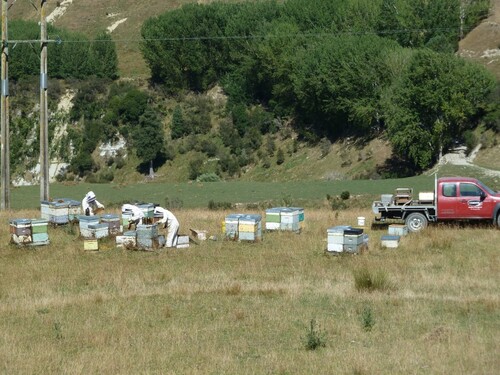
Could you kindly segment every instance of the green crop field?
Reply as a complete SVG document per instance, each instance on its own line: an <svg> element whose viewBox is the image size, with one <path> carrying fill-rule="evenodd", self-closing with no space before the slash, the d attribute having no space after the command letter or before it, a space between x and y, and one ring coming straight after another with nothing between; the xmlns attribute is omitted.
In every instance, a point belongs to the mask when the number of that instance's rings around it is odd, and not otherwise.
<svg viewBox="0 0 500 375"><path fill-rule="evenodd" d="M181 224L181 233L188 233L190 228L205 229L218 240L203 241L186 249L165 249L149 252L117 249L111 239L102 241L98 252L85 251L77 228L70 226L49 227L50 245L36 248L24 248L10 245L8 220L14 217L37 217L39 209L0 212L0 325L0 373L127 374L496 374L500 366L498 348L500 344L499 230L489 226L438 225L429 227L423 234L405 236L397 249L381 248L379 239L387 230L364 228L369 237L369 249L361 254L336 256L325 254L327 228L336 225L355 225L358 215L371 219L369 208L341 211L323 209L305 209L305 226L302 233L264 233L262 242L246 243L221 240L221 223L228 212L202 209L183 209L176 212Z"/></svg>
<svg viewBox="0 0 500 375"><path fill-rule="evenodd" d="M118 184L51 184L50 189L50 199L67 198L82 200L88 190L94 191L100 201L109 206L118 206L123 203L137 201L158 203L164 205L167 200L181 202L183 208L194 208L207 207L210 200L217 202L242 203L251 203L268 202L272 205L279 205L290 204L311 207L322 206L327 196L337 196L346 190L352 195L366 196L366 207L370 207L371 200L381 194L393 192L396 187L412 187L415 192L434 190L434 175L422 175L414 177L401 179L368 180L316 181L264 182L238 181L195 183L197 182L179 183L148 182L124 185ZM494 190L500 190L500 177L489 176L476 167L446 165L440 168L439 176L466 176L479 178ZM30 186L11 189L11 209L32 209L40 207L40 186Z"/></svg>

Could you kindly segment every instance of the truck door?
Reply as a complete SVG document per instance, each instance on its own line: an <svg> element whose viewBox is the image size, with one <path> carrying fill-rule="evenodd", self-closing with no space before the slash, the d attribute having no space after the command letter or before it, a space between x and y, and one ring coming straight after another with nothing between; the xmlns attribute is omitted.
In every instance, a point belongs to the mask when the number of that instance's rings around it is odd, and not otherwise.
<svg viewBox="0 0 500 375"><path fill-rule="evenodd" d="M480 187L473 183L467 182L461 182L459 185L459 194L457 208L458 213L457 218L462 218L466 219L469 218L474 219L485 218L483 219L491 218L491 214L493 211L493 206L495 203Z"/></svg>
<svg viewBox="0 0 500 375"><path fill-rule="evenodd" d="M438 219L453 219L457 217L457 182L451 182L449 183L443 183L439 188L440 190L438 194Z"/></svg>

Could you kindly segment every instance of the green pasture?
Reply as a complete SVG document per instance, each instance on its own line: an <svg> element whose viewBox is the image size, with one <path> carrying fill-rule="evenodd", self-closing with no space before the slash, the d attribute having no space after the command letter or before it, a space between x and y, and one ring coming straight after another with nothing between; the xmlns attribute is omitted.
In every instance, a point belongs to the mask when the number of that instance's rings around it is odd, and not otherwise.
<svg viewBox="0 0 500 375"><path fill-rule="evenodd" d="M327 195L334 196L340 195L343 191L347 191L352 195L362 195L373 196L392 192L397 187L412 187L415 192L433 190L434 184L434 175L429 174L409 178L376 180L313 181L265 182L231 181L226 182L182 183L148 182L124 185L112 184L50 184L50 195L51 199L62 198L69 198L77 200L81 200L89 189L94 191L100 201L109 206L117 206L125 202L131 202L138 201L165 204L165 200L182 202L182 207L188 208L207 207L209 201L237 203L255 203L267 201L278 204L300 204L304 206L314 206L323 201ZM40 186L35 186L11 188L11 209L30 209L39 207L40 201ZM487 177L480 169L460 166L443 166L438 176L467 176L479 178L493 189L500 190L500 177Z"/></svg>

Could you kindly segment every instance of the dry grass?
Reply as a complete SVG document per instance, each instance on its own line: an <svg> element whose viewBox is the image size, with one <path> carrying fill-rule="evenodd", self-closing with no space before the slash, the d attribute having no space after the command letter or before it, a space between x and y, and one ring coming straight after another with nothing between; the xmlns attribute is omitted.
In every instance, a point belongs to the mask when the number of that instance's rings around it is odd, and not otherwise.
<svg viewBox="0 0 500 375"><path fill-rule="evenodd" d="M495 374L499 367L499 268L498 247L500 231L490 227L443 225L430 227L424 234L405 237L397 250L380 248L380 237L387 231L366 229L370 236L370 251L356 256L325 256L327 227L343 224L355 225L357 216L372 217L366 210L335 213L329 210L305 210L306 226L302 233L265 233L262 243L240 243L228 241L206 241L186 249L171 249L154 252L139 252L115 249L94 253L85 252L77 233L62 227L50 229L51 245L38 248L19 248L9 245L8 218L37 217L38 211L1 213L0 242L0 373L62 373L269 374L345 373L352 374L425 373ZM220 237L220 226L227 212L211 212L204 210L182 210L176 213L181 223L181 232L188 233L189 228L205 229ZM354 275L359 268L383 273L392 287L366 291L356 289ZM304 348L305 340L312 318L316 321L324 336L326 347L311 352ZM363 328L362 316L370 308L374 324L369 331Z"/></svg>

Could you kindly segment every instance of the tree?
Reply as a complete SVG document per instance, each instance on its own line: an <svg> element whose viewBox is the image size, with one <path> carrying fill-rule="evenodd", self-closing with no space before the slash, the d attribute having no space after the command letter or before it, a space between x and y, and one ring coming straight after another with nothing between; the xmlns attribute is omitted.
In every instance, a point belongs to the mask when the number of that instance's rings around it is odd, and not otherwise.
<svg viewBox="0 0 500 375"><path fill-rule="evenodd" d="M115 43L113 41L111 35L107 32L102 32L97 35L92 44L91 51L91 57L94 64L95 75L98 77L107 78L114 80L118 78L118 60Z"/></svg>
<svg viewBox="0 0 500 375"><path fill-rule="evenodd" d="M164 154L164 137L163 126L156 112L149 107L140 118L138 125L134 127L133 136L133 145L139 159L144 163L149 163L149 173L150 177L154 177L153 161Z"/></svg>
<svg viewBox="0 0 500 375"><path fill-rule="evenodd" d="M429 50L420 50L415 53L401 79L388 89L384 106L385 118L389 137L397 155L412 162L417 169L424 169L430 167L440 154L451 146L454 140L462 137L464 132L473 128L488 100L488 96L495 86L495 80L491 74L482 67L465 61L452 55L436 53Z"/></svg>
<svg viewBox="0 0 500 375"><path fill-rule="evenodd" d="M173 112L172 116L171 129L171 138L174 139L180 138L188 133L185 122L182 109L180 105L176 105Z"/></svg>

